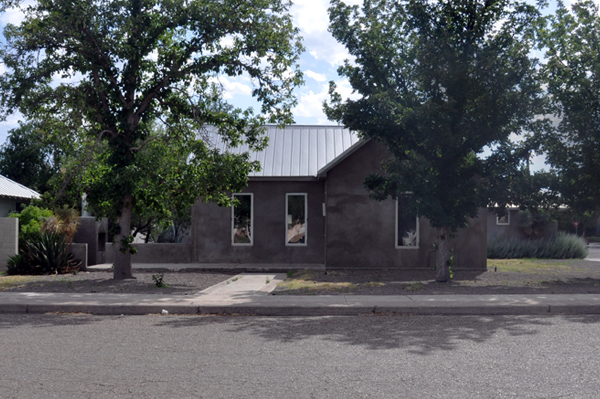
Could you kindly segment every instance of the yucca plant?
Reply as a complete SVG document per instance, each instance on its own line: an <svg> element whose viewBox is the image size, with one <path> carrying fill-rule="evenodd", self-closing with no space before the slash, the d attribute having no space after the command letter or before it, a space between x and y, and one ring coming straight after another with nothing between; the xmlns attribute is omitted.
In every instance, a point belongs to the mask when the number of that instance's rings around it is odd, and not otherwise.
<svg viewBox="0 0 600 399"><path fill-rule="evenodd" d="M24 258L24 262L28 265L29 272L24 274L49 274L75 270L79 267L80 261L75 260L73 255L69 253L69 245L63 235L54 232L46 231L32 235L30 240L26 242L22 249L21 254Z"/></svg>

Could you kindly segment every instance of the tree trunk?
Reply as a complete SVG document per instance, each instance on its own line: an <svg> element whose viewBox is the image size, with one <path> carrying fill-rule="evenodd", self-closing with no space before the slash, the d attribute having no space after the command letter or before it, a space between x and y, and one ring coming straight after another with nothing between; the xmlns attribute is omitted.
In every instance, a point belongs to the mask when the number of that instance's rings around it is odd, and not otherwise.
<svg viewBox="0 0 600 399"><path fill-rule="evenodd" d="M124 248L123 243L123 238L128 239L131 229L131 205L132 197L129 195L124 198L124 204L121 210L121 215L118 219L120 230L118 234L116 234L114 238L117 249L113 266L114 270L113 278L116 280L129 279L135 278L132 273L132 269L131 254L127 247Z"/></svg>
<svg viewBox="0 0 600 399"><path fill-rule="evenodd" d="M441 282L446 282L450 280L449 266L450 254L449 245L450 233L450 229L443 227L439 227L441 228L437 228L437 245L436 264L436 268L437 272L436 281Z"/></svg>

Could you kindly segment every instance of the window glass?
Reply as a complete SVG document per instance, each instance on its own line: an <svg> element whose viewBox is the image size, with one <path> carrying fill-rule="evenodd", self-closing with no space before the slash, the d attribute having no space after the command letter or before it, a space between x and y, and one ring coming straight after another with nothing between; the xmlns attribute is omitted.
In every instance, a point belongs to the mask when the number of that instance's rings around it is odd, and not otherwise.
<svg viewBox="0 0 600 399"><path fill-rule="evenodd" d="M252 194L234 194L234 198L238 200L238 204L233 207L232 243L242 245L252 245L253 241L253 219Z"/></svg>
<svg viewBox="0 0 600 399"><path fill-rule="evenodd" d="M307 221L306 214L307 198L306 194L287 194L286 199L286 245L306 245L307 241Z"/></svg>
<svg viewBox="0 0 600 399"><path fill-rule="evenodd" d="M508 210L506 214L506 215L500 217L498 215L496 219L497 225L510 225L510 214Z"/></svg>
<svg viewBox="0 0 600 399"><path fill-rule="evenodd" d="M397 231L396 238L397 236L396 247L410 247L417 248L419 244L419 233L418 218L407 213L406 208L407 196L399 196L396 203L397 207L396 211L397 217L396 221Z"/></svg>

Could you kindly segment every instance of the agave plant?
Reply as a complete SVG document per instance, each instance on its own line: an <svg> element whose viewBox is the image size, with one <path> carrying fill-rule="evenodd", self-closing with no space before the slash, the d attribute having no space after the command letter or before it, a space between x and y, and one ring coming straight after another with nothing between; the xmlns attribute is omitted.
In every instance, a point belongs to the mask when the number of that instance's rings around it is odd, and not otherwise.
<svg viewBox="0 0 600 399"><path fill-rule="evenodd" d="M72 254L69 253L69 245L63 235L49 231L36 234L28 241L23 249L23 255L27 258L32 274L43 274L58 273L66 269L72 269L77 263Z"/></svg>

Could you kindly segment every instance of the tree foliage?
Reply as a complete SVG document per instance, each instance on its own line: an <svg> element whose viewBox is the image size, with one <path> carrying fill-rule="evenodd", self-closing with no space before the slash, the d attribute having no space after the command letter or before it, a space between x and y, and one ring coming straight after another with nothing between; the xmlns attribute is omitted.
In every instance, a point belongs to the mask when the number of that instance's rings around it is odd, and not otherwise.
<svg viewBox="0 0 600 399"><path fill-rule="evenodd" d="M408 1L366 0L361 8L334 0L330 9L330 30L335 38L344 44L354 59L345 63L337 72L349 80L358 97L344 102L331 83L331 103L326 105L327 116L362 134L364 138L380 140L386 145L392 157L383 163L384 174L370 176L365 183L373 197L380 200L409 192L413 194L407 206L410 212L426 217L438 233L437 257L438 281L447 281L449 256L448 240L451 233L467 224L468 218L476 216L480 208L489 202L485 188L485 161L478 157L487 146L506 141L511 133L517 134L537 128L532 118L539 110L543 96L536 75L536 60L529 56L535 42L535 26L539 17L536 7L515 1L481 1L473 0L439 1L416 0Z"/></svg>
<svg viewBox="0 0 600 399"><path fill-rule="evenodd" d="M225 206L230 200L223 192L239 189L245 184L247 173L257 167L246 155L234 156L217 152L201 133L206 125L214 126L227 144L234 146L246 142L251 150L264 145L261 127L266 121L284 123L291 121L291 108L295 103L290 91L302 81L296 62L302 47L288 11L291 3L286 0L77 0L40 0L31 5L14 0L0 1L4 7L19 5L26 16L20 25L7 25L5 30L6 44L0 54L7 70L0 80L0 104L4 113L17 109L30 117L53 121L78 136L85 136L86 155L78 160L80 167L99 164L86 175L85 186L89 201L100 214L118 220L119 229L114 239L121 245L115 263L115 278L131 278L131 247L130 225L132 210L147 206L160 208L167 192L173 195L176 208L201 194L204 201L215 201ZM262 106L260 115L254 115L252 111L235 109L225 103L218 88L218 76L238 76L243 74L253 83L253 94ZM186 168L167 169L147 162L153 152L168 152L177 147L178 162ZM158 121L165 127L164 135L158 137L151 135L151 127ZM158 190L152 180L165 183Z"/></svg>
<svg viewBox="0 0 600 399"><path fill-rule="evenodd" d="M29 124L22 124L17 128L9 131L7 140L0 148L0 174L23 185L41 193L49 189L49 181L55 174L59 172L61 155L61 149L49 140L40 129L30 122Z"/></svg>
<svg viewBox="0 0 600 399"><path fill-rule="evenodd" d="M598 6L593 2L584 0L573 4L570 12L562 2L558 2L556 13L549 17L549 23L545 30L544 43L547 49L547 63L544 69L552 112L557 118L557 125L544 137L543 146L547 153L547 162L555 168L560 180L560 187L563 200L574 210L580 212L591 212L600 210L600 126L600 46L600 16Z"/></svg>

